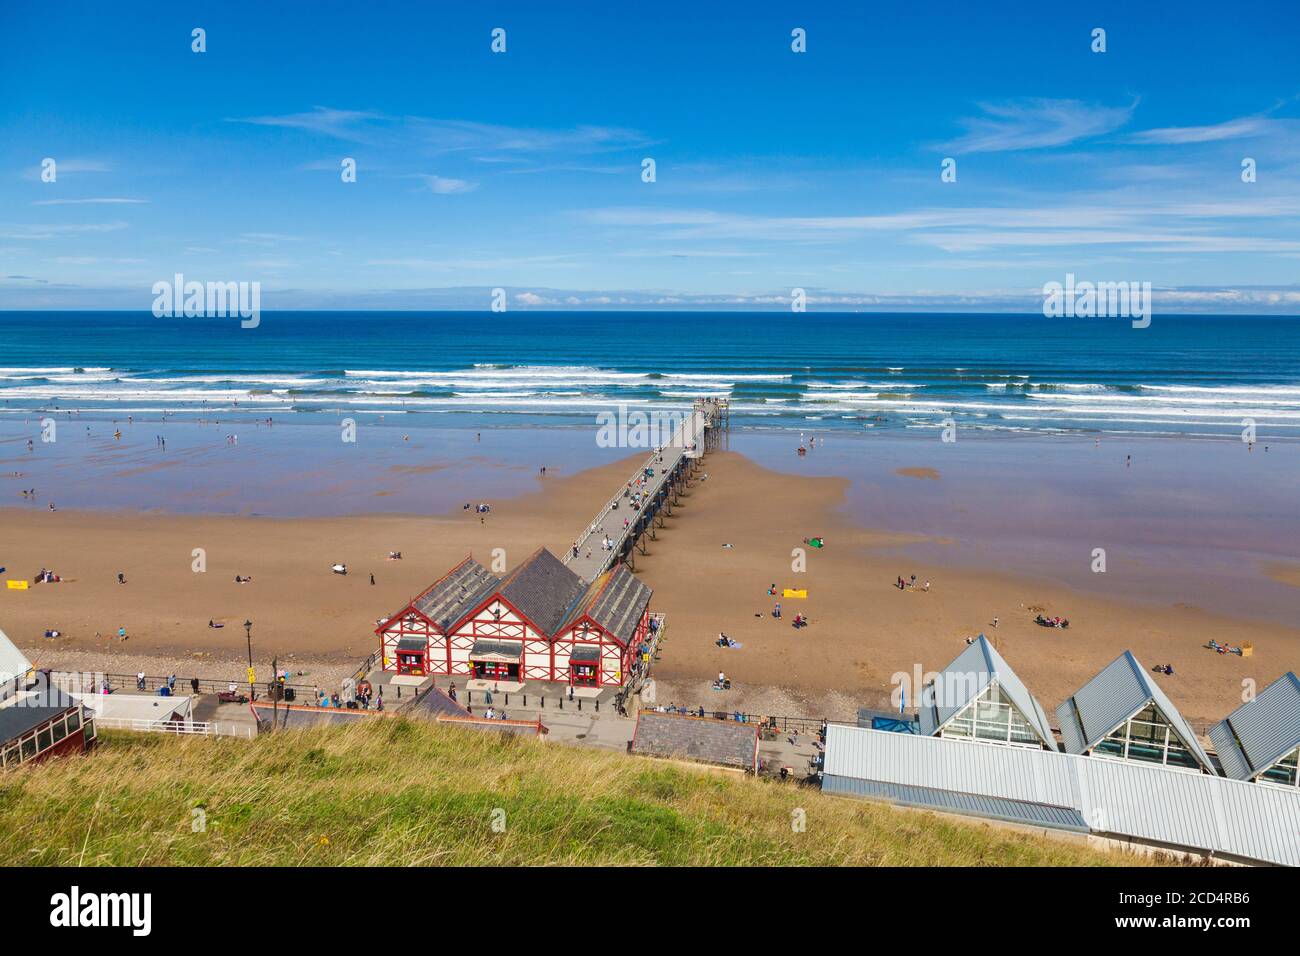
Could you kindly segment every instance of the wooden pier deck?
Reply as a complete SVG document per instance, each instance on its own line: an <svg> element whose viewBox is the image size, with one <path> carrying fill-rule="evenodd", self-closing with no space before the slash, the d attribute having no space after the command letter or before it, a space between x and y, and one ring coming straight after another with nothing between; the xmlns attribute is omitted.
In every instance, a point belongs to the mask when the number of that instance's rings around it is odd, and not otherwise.
<svg viewBox="0 0 1300 956"><path fill-rule="evenodd" d="M654 450L636 471L614 494L563 557L564 563L588 583L621 560L634 566L636 552L645 553L645 538L655 539L655 527L660 527L692 475L698 461L708 448L716 444L719 431L729 426L727 399L709 398L696 401L690 414L679 423L667 444ZM603 547L606 540L612 543L610 547Z"/></svg>

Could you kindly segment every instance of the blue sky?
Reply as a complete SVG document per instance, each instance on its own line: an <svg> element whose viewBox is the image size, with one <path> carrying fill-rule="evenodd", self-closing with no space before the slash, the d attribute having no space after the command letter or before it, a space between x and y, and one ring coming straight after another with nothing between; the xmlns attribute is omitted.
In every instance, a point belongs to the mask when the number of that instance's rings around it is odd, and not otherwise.
<svg viewBox="0 0 1300 956"><path fill-rule="evenodd" d="M1044 282L1079 278L1153 282L1158 311L1300 311L1300 4L1264 1L1239 10L1216 3L742 4L614 3L173 3L6 3L0 15L0 308L150 308L152 283L181 272L193 280L261 281L264 308L487 308L489 288L507 287L513 307L783 307L792 287L806 288L812 308L1036 308ZM192 28L206 29L207 53L191 52ZM957 182L940 182L944 157L957 160ZM354 157L358 182L341 182L340 162ZM807 30L807 53L791 52L793 28ZM491 53L491 30L506 29L506 53ZM1091 52L1093 28L1106 29L1106 53ZM641 182L643 158L656 160L657 182ZM1257 182L1241 182L1241 161L1256 160ZM43 158L56 159L57 181L41 181Z"/></svg>

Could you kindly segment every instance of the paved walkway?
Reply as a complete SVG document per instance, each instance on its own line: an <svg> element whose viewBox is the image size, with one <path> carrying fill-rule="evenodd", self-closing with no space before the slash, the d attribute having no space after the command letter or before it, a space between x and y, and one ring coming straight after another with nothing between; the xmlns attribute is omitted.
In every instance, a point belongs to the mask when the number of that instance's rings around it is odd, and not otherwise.
<svg viewBox="0 0 1300 956"><path fill-rule="evenodd" d="M613 563L615 556L623 553L625 539L635 531L637 520L663 487L667 479L688 455L703 448L705 437L705 423L715 420L716 407L712 402L700 402L698 409L680 422L667 446L655 450L603 508L577 541L577 556L571 548L564 556L564 563L589 584ZM601 546L607 536L613 545L609 550ZM639 492L638 505L632 505L632 496ZM647 470L654 472L649 478L644 477Z"/></svg>

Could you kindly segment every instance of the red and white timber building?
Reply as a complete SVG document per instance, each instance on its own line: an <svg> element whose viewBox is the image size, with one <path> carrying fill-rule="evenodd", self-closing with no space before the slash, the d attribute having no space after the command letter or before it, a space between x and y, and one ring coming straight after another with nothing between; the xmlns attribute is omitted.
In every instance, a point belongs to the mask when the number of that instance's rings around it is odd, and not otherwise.
<svg viewBox="0 0 1300 956"><path fill-rule="evenodd" d="M504 577L498 577L469 557L375 629L381 641L382 669L406 675L457 675L506 683L538 680L593 687L623 686L649 633L651 589L620 564L587 584L544 547Z"/></svg>

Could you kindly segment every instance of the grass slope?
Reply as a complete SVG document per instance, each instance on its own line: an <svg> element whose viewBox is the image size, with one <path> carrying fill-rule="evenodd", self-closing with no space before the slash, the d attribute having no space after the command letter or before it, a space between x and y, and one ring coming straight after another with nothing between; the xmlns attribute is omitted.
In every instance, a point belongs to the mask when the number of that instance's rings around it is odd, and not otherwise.
<svg viewBox="0 0 1300 956"><path fill-rule="evenodd" d="M1144 858L1096 851L1072 842L1041 838L999 827L898 810L876 803L825 796L813 790L688 766L397 719L360 721L356 727L289 731L251 741L105 732L96 754L0 773L0 865L585 865L1094 865L1142 863ZM806 812L806 832L793 832L792 812ZM206 814L206 831L194 832L195 808ZM505 832L493 832L493 814L504 810Z"/></svg>

